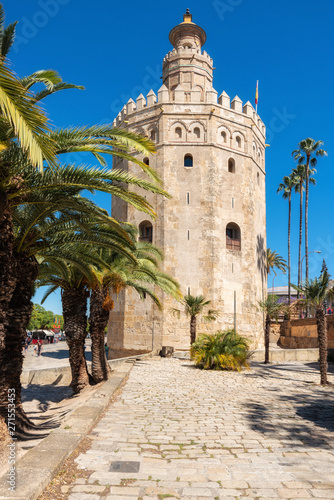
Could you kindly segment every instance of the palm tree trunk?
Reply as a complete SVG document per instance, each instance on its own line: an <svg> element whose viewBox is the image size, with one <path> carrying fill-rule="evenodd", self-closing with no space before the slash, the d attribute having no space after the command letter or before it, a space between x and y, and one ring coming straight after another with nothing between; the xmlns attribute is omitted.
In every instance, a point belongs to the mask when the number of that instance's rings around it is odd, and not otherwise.
<svg viewBox="0 0 334 500"><path fill-rule="evenodd" d="M5 324L8 305L12 296L16 283L13 266L13 243L14 241L11 210L8 199L7 194L3 192L0 192L0 367L1 367L4 359L5 337ZM5 168L1 163L1 169ZM4 176L5 172L0 173Z"/></svg>
<svg viewBox="0 0 334 500"><path fill-rule="evenodd" d="M305 275L306 277L306 281L308 281L309 275L309 269L308 248L308 215L309 193L309 165L310 157L308 154L307 158L306 167L306 184L305 205L305 244L306 266L306 271ZM310 316L309 315L309 309L307 304L306 306L306 317Z"/></svg>
<svg viewBox="0 0 334 500"><path fill-rule="evenodd" d="M106 359L104 343L105 329L108 323L109 315L109 309L105 309L103 306L105 300L108 295L108 289L105 285L103 288L97 287L92 290L90 300L90 316L89 320L90 328L90 332L92 343L92 376L95 383L101 382L103 380L107 380L108 376L111 371Z"/></svg>
<svg viewBox="0 0 334 500"><path fill-rule="evenodd" d="M38 265L35 258L28 258L23 254L18 255L14 253L13 260L16 278L16 286L7 310L7 318L5 326L5 348L0 370L0 411L3 416L4 404L8 403L8 397L9 389L14 390L15 395L16 415L16 433L24 433L26 429L36 427L27 417L22 407L21 394L21 383L20 379L23 365L23 358L22 349L23 343L26 338L26 328L30 319L33 307L31 300L33 293L33 286L38 274Z"/></svg>
<svg viewBox="0 0 334 500"><path fill-rule="evenodd" d="M270 334L270 318L267 314L266 316L265 331L265 359L264 363L267 364L269 364L269 352Z"/></svg>
<svg viewBox="0 0 334 500"><path fill-rule="evenodd" d="M305 244L306 266L306 271L305 276L307 281L309 277L309 269L308 248L308 216L309 194L309 166L310 158L311 157L307 156L306 169L306 184L305 205Z"/></svg>
<svg viewBox="0 0 334 500"><path fill-rule="evenodd" d="M87 320L86 312L87 308L87 299L88 295L84 285L71 288L66 288L62 290L62 302L64 322L64 329L66 334L66 338L69 348L69 360L71 368L72 380L70 385L76 394L89 384L89 376L85 357L84 348L85 340L86 336Z"/></svg>
<svg viewBox="0 0 334 500"><path fill-rule="evenodd" d="M193 316L192 314L190 321L190 340L191 346L196 340L196 326L197 320L196 316Z"/></svg>
<svg viewBox="0 0 334 500"><path fill-rule="evenodd" d="M323 305L321 305L316 308L316 315L317 329L319 345L320 372L321 378L321 385L325 385L328 383L327 378L327 341L326 320Z"/></svg>
<svg viewBox="0 0 334 500"><path fill-rule="evenodd" d="M300 210L299 231L299 243L298 264L298 288L300 288L302 282L301 269L301 257L302 237L302 232L303 212L303 180L301 180L300 185ZM298 290L297 297L298 299L299 297L299 292Z"/></svg>
<svg viewBox="0 0 334 500"><path fill-rule="evenodd" d="M291 302L291 289L290 285L291 281L291 257L290 253L291 241L291 191L290 189L289 196L289 205L288 226L288 303L290 306Z"/></svg>

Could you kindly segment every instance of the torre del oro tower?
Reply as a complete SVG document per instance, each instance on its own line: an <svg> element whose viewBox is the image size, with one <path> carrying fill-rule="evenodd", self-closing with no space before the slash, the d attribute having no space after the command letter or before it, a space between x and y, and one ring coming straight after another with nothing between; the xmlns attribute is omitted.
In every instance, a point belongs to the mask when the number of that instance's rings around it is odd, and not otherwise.
<svg viewBox="0 0 334 500"><path fill-rule="evenodd" d="M181 22L170 31L169 40L173 48L162 60L162 85L156 94L152 91L126 103L114 122L115 126L146 135L155 143L157 153L147 158L139 157L155 169L163 182L163 187L173 198L167 199L162 196L142 191L157 213L157 218L153 220L115 197L112 203L112 217L138 225L140 239L151 242L163 250L165 258L161 267L180 283L182 294L203 295L211 301L210 308L220 311L218 319L212 323L202 323L198 319L197 332L209 332L235 327L238 333L249 338L253 348L261 346L263 334L263 313L257 309L258 300L263 300L266 294L266 212L265 189L265 126L249 101L244 104L238 96L231 99L224 90L219 96L213 85L213 61L203 47L206 42L206 32L193 21L188 9ZM170 308L179 306L174 298L161 294L163 310L159 311L150 298L141 300L135 290L127 289L121 292L110 315L108 330L108 345L113 348L158 350L162 345L186 349L190 344L189 319L183 315L179 318L172 314ZM139 167L124 160L115 159L114 166L139 175Z"/></svg>

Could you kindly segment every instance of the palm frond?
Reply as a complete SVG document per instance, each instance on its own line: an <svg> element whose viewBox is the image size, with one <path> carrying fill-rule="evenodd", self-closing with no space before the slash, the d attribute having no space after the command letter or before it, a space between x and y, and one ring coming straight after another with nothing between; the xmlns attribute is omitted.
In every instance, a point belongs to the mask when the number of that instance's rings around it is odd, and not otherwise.
<svg viewBox="0 0 334 500"><path fill-rule="evenodd" d="M62 82L62 78L60 76L57 71L50 69L46 70L39 70L28 76L21 78L20 81L23 87L30 89L34 85L38 83L42 83L45 85L46 89L50 90L56 85Z"/></svg>
<svg viewBox="0 0 334 500"><path fill-rule="evenodd" d="M1 44L1 56L5 58L8 54L15 40L15 31L17 23L17 21L13 23L12 23L6 27L4 31L2 37L0 34Z"/></svg>
<svg viewBox="0 0 334 500"><path fill-rule="evenodd" d="M85 87L80 85L70 84L65 82L61 82L61 83L56 84L49 88L44 89L34 94L34 102L37 102L55 93L63 90L74 89L81 90L85 90Z"/></svg>
<svg viewBox="0 0 334 500"><path fill-rule="evenodd" d="M26 89L21 84L10 70L5 66L3 62L0 62L0 109L3 116L10 124L13 128L23 148L28 154L33 165L42 170L44 159L53 164L55 163L55 157L52 141L46 137L45 132L48 126L47 118L37 106L33 102Z"/></svg>

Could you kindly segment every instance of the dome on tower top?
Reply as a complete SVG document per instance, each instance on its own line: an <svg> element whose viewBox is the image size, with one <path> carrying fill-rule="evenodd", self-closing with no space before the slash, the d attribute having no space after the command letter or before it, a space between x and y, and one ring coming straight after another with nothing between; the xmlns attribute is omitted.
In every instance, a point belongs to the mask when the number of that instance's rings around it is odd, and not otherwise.
<svg viewBox="0 0 334 500"><path fill-rule="evenodd" d="M189 11L189 9L187 9L183 17L183 22L176 26L172 29L169 35L169 39L172 45L176 48L181 46L188 47L201 47L205 44L206 40L206 34L204 30L199 26L192 22L192 16Z"/></svg>

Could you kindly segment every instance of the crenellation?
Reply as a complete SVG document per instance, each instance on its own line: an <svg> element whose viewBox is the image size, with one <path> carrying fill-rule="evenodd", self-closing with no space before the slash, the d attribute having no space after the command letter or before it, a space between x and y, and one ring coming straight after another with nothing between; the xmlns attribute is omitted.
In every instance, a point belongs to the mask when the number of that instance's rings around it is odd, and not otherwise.
<svg viewBox="0 0 334 500"><path fill-rule="evenodd" d="M218 102L221 105L226 108L230 108L230 98L226 92L224 90L219 97Z"/></svg>
<svg viewBox="0 0 334 500"><path fill-rule="evenodd" d="M127 114L127 107L128 106L124 105L121 111L121 121L125 121L124 120Z"/></svg>
<svg viewBox="0 0 334 500"><path fill-rule="evenodd" d="M132 112L136 111L136 104L131 97L128 101L126 107L127 105L127 114L131 114Z"/></svg>
<svg viewBox="0 0 334 500"><path fill-rule="evenodd" d="M241 99L237 96L235 96L231 103L231 109L232 109L240 113L244 112L243 111L243 108Z"/></svg>
<svg viewBox="0 0 334 500"><path fill-rule="evenodd" d="M157 97L153 90L151 89L147 95L147 107L155 105L157 101Z"/></svg>
<svg viewBox="0 0 334 500"><path fill-rule="evenodd" d="M212 88L206 92L206 100L208 103L217 104L217 100L218 92L214 89Z"/></svg>
<svg viewBox="0 0 334 500"><path fill-rule="evenodd" d="M253 115L254 108L253 107L249 101L247 101L243 107L243 113L247 114L247 115L252 117Z"/></svg>
<svg viewBox="0 0 334 500"><path fill-rule="evenodd" d="M136 100L137 107L137 111L143 109L145 106L146 108L146 102L145 98L142 93L141 93Z"/></svg>
<svg viewBox="0 0 334 500"><path fill-rule="evenodd" d="M158 102L160 103L164 103L169 102L170 98L169 95L169 91L167 87L163 84L158 91Z"/></svg>

